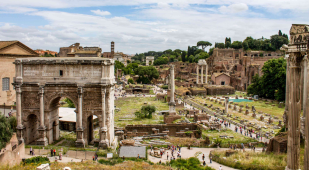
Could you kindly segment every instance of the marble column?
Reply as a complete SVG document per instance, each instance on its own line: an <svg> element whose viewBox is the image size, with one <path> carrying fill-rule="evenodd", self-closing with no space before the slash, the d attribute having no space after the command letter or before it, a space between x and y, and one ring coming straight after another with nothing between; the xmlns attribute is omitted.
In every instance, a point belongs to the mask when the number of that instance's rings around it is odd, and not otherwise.
<svg viewBox="0 0 309 170"><path fill-rule="evenodd" d="M39 139L36 141L37 145L41 145L45 146L49 144L48 143L46 136L46 128L44 120L44 87L40 87L39 89L40 101L40 122L38 130L39 132Z"/></svg>
<svg viewBox="0 0 309 170"><path fill-rule="evenodd" d="M169 110L170 115L171 113L174 114L176 113L175 106L176 106L174 97L175 91L175 83L174 76L175 78L174 71L174 65L171 65L170 72L171 79L170 77L171 83L170 81L171 87L170 95Z"/></svg>
<svg viewBox="0 0 309 170"><path fill-rule="evenodd" d="M304 163L304 170L309 170L309 102L308 104L309 100L308 97L309 97L308 93L309 89L309 85L308 68L308 57L309 56L305 55L304 60L304 83L303 100L304 104L303 105L303 111L305 122L304 121L305 126L304 130L305 142L305 146Z"/></svg>
<svg viewBox="0 0 309 170"><path fill-rule="evenodd" d="M208 84L208 66L206 61L206 67L205 80L205 84Z"/></svg>
<svg viewBox="0 0 309 170"><path fill-rule="evenodd" d="M84 131L82 124L82 107L83 101L82 103L83 97L82 99L83 95L83 89L82 87L78 87L78 107L77 111L78 110L76 126L77 126L76 132L77 136L77 141L75 142L76 146L81 147L85 147L85 142L83 134L83 129Z"/></svg>
<svg viewBox="0 0 309 170"><path fill-rule="evenodd" d="M299 163L300 135L300 124L301 102L301 86L302 88L301 81L301 69L300 64L301 60L298 58L301 56L295 56L297 55L293 54L289 57L289 76L290 74L289 81L289 92L288 115L288 136L287 165L286 170L296 170L300 169Z"/></svg>
<svg viewBox="0 0 309 170"><path fill-rule="evenodd" d="M109 147L110 141L110 125L111 127L110 120L110 112L111 108L110 103L111 105L110 100L110 95L111 91L110 87L108 87L106 93L106 115L105 113L106 117L106 122L107 132L107 136L106 140L108 145L106 146Z"/></svg>
<svg viewBox="0 0 309 170"><path fill-rule="evenodd" d="M16 92L16 108L17 124L17 136L18 140L20 143L24 142L23 135L23 131L24 127L22 123L22 119L21 106L21 94L22 92L20 86L15 86Z"/></svg>
<svg viewBox="0 0 309 170"><path fill-rule="evenodd" d="M105 87L102 87L101 91L102 99L102 112L101 121L102 121L100 129L100 146L104 148L107 148L108 144L108 141L106 141L107 137L107 133L106 120L106 105L105 101L106 97L106 91Z"/></svg>
<svg viewBox="0 0 309 170"><path fill-rule="evenodd" d="M286 70L286 86L285 101L285 109L283 117L284 124L287 129L288 126L288 111L289 95L289 80L290 76L289 73L290 75L289 70L289 54L286 54L285 57L287 63Z"/></svg>
<svg viewBox="0 0 309 170"><path fill-rule="evenodd" d="M199 65L197 65L196 73L197 75L196 80L196 84L199 84Z"/></svg>
<svg viewBox="0 0 309 170"><path fill-rule="evenodd" d="M201 65L201 84L203 84L203 65Z"/></svg>

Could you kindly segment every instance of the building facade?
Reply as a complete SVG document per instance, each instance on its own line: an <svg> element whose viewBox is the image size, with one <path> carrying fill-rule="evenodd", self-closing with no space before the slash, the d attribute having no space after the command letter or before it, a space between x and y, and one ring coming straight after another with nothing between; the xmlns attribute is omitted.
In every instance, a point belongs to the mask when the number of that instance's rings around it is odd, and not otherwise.
<svg viewBox="0 0 309 170"><path fill-rule="evenodd" d="M16 93L13 85L11 84L14 82L15 72L15 65L12 63L18 58L38 57L38 54L34 51L22 43L18 41L0 41L0 79L1 77L0 86L1 91L0 94L0 105L2 105L5 103L6 106L13 105L15 105L16 99Z"/></svg>

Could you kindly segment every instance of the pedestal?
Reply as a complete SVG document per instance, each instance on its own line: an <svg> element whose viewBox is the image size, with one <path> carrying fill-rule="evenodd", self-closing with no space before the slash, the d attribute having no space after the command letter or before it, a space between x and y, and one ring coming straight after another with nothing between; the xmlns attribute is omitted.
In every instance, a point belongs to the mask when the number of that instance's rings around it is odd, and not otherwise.
<svg viewBox="0 0 309 170"><path fill-rule="evenodd" d="M19 125L18 127L17 125L17 134L18 142L20 143L24 143L23 133L24 127L23 125Z"/></svg>
<svg viewBox="0 0 309 170"><path fill-rule="evenodd" d="M85 142L83 136L83 129L77 129L76 131L77 139L75 143L76 147L85 147Z"/></svg>
<svg viewBox="0 0 309 170"><path fill-rule="evenodd" d="M39 133L40 138L36 141L37 146L38 145L47 146L48 145L48 141L46 137L46 127L39 127L38 131Z"/></svg>
<svg viewBox="0 0 309 170"><path fill-rule="evenodd" d="M104 148L102 149L107 149L109 146L109 140L107 138L107 129L108 128L104 127L100 129L100 138L99 147Z"/></svg>

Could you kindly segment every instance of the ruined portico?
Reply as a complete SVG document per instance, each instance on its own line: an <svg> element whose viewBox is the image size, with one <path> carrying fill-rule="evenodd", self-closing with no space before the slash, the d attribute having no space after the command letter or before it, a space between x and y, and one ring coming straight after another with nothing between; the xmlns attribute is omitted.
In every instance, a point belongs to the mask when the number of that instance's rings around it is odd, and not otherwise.
<svg viewBox="0 0 309 170"><path fill-rule="evenodd" d="M203 77L204 70L203 69L205 66L205 84L208 84L207 78L208 74L208 67L207 63L205 59L199 59L197 66L196 73L197 71L196 75L197 74L196 80L196 84L204 84ZM199 73L201 72L201 81L199 81ZM199 71L200 69L201 71Z"/></svg>
<svg viewBox="0 0 309 170"><path fill-rule="evenodd" d="M45 145L50 144L59 138L59 115L58 111L60 98L65 97L69 98L76 105L76 146L84 146L94 140L93 129L93 116L95 115L99 118L100 132L100 137L99 142L102 147L109 147L114 141L114 85L115 81L114 72L114 61L110 59L94 58L27 58L15 60L16 77L14 81L14 85L16 90L17 130L17 134L19 141L27 144L34 143L38 145Z"/></svg>
<svg viewBox="0 0 309 170"><path fill-rule="evenodd" d="M308 88L309 88L308 67L308 63L309 41L309 25L297 24L293 24L290 30L290 43L287 45L283 45L282 48L286 53L287 65L287 69L286 106L287 119L288 131L288 136L287 165L286 170L296 170L300 169L299 161L300 155L300 123L301 111L303 107L304 119L305 153L304 159L304 169L307 170L309 169L309 119Z"/></svg>

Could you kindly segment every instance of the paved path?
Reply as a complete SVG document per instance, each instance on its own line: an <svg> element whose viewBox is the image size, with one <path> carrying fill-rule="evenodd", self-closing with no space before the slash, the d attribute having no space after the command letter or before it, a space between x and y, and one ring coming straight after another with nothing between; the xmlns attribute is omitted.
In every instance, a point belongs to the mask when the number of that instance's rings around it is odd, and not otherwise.
<svg viewBox="0 0 309 170"><path fill-rule="evenodd" d="M205 160L207 165L217 170L219 170L219 167L222 166L222 170L236 170L233 168L231 168L217 163L213 161L210 164L209 155L210 151L213 150L217 150L214 148L197 148L191 147L190 151L189 149L188 151L187 147L182 147L181 150L181 158L187 159L186 158L194 157L196 152L201 152L203 153L199 155L198 158L201 162L201 163L203 162L202 157L203 154L205 154ZM163 156L161 157L163 158L158 158L151 156L148 153L148 160L150 160L151 162L158 163L161 159L161 162L166 162L167 160L167 151L169 155L169 159L170 161L171 154L171 150L167 150ZM219 150L229 150L226 148L219 148ZM176 159L177 152L174 152L174 155ZM149 153L150 151L151 150L146 151Z"/></svg>

